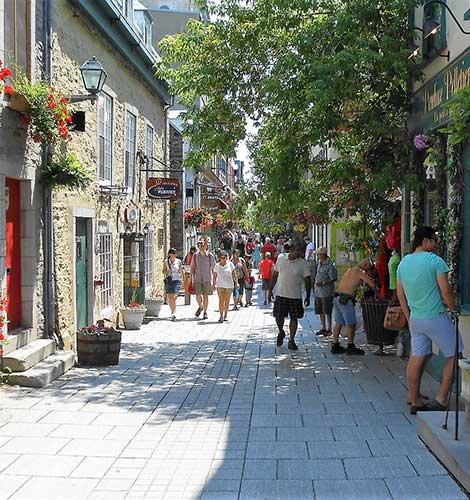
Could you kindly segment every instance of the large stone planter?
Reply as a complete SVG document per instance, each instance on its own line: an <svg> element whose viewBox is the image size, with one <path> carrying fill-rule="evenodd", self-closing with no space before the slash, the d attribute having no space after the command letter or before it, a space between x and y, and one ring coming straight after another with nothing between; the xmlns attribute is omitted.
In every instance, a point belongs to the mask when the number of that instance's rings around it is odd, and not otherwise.
<svg viewBox="0 0 470 500"><path fill-rule="evenodd" d="M122 308L120 310L125 330L137 330L141 327L147 308Z"/></svg>
<svg viewBox="0 0 470 500"><path fill-rule="evenodd" d="M121 331L115 331L111 333L92 334L77 332L77 348L78 362L83 365L92 366L108 366L117 365L119 361L119 356L121 344Z"/></svg>
<svg viewBox="0 0 470 500"><path fill-rule="evenodd" d="M163 303L163 299L159 298L146 298L145 301L145 306L147 307L147 311L146 315L152 317L158 317Z"/></svg>
<svg viewBox="0 0 470 500"><path fill-rule="evenodd" d="M459 364L461 375L461 396L465 403L465 426L467 430L470 430L470 360L466 359L460 359Z"/></svg>

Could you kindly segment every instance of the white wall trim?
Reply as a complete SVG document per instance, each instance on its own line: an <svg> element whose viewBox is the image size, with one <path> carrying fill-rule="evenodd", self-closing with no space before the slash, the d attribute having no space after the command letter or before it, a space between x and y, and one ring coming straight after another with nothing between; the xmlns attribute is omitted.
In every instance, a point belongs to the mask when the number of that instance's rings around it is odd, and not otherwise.
<svg viewBox="0 0 470 500"><path fill-rule="evenodd" d="M73 207L72 210L73 217L84 218L94 218L95 216L95 209L91 208L77 207Z"/></svg>

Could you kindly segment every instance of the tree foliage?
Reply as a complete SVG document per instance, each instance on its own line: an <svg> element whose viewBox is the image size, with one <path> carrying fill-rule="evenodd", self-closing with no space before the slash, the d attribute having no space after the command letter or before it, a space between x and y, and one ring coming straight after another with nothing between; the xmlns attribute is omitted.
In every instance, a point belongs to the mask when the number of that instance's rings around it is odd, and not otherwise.
<svg viewBox="0 0 470 500"><path fill-rule="evenodd" d="M256 123L258 133L249 143L254 179L240 198L240 212L251 203L250 213L258 223L285 218L293 211L309 207L324 220L341 214L346 204L366 217L385 209L393 194L410 176L408 171L410 140L407 134L406 121L410 105L410 77L416 75L414 63L408 59L408 10L416 0L222 0L209 6L213 21L206 23L190 20L186 32L165 38L161 43L162 59L156 72L170 83L171 89L187 107L186 133L195 148L185 163L190 166L202 164L215 154L230 156L246 134L245 125L247 116ZM329 160L314 152L326 142L337 151L338 157Z"/></svg>

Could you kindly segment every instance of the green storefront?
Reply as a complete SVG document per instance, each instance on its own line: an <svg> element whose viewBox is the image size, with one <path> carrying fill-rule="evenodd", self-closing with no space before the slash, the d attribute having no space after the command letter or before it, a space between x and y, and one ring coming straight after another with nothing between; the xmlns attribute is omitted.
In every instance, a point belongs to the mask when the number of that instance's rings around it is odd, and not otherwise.
<svg viewBox="0 0 470 500"><path fill-rule="evenodd" d="M438 132L440 128L448 126L450 122L449 109L444 105L453 99L457 92L470 86L470 49L466 49L459 57L421 87L414 95L413 112L409 120L409 128L412 133ZM470 348L470 142L463 144L461 159L463 170L463 185L459 186L463 201L461 213L462 223L462 234L460 255L458 261L458 278L460 294L459 298L462 309L461 329L467 353ZM433 225L433 221L430 215L431 211L432 196L425 196L424 223ZM434 374L439 374L442 367L443 359L441 355L434 357L428 368ZM404 227L410 226L410 214L404 213ZM447 191L447 185L437 185L434 189ZM449 167L451 160L445 151ZM449 193L454 186L449 186ZM405 204L410 200L405 200Z"/></svg>

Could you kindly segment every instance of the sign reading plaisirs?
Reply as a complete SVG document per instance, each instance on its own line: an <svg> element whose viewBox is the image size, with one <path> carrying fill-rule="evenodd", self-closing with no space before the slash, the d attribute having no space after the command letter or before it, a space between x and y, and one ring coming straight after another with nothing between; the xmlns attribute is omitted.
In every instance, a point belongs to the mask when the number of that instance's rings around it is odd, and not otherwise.
<svg viewBox="0 0 470 500"><path fill-rule="evenodd" d="M176 178L149 178L147 181L147 194L150 199L161 200L168 200L173 201L177 200L180 194L181 189L180 180Z"/></svg>

